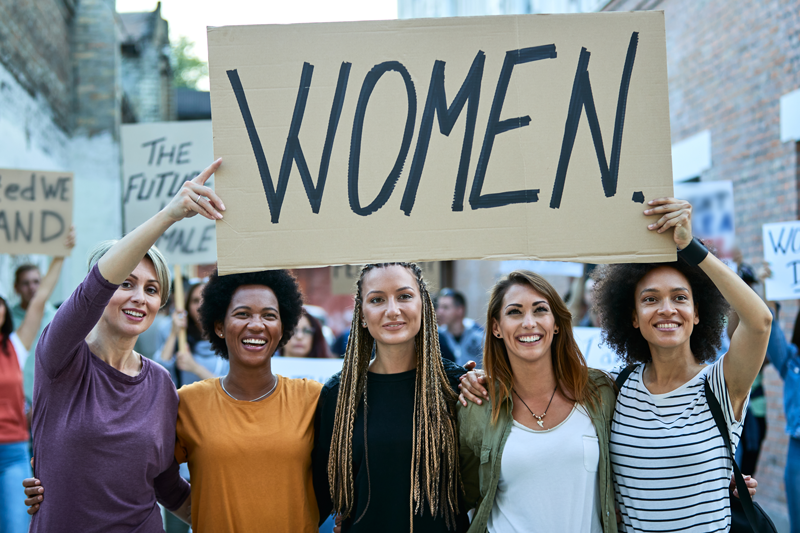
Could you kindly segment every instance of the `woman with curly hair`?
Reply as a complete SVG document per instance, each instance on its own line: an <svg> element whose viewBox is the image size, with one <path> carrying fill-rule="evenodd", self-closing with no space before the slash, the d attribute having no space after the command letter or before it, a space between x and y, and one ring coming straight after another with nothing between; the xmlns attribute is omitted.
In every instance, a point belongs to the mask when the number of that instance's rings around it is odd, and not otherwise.
<svg viewBox="0 0 800 533"><path fill-rule="evenodd" d="M539 275L525 271L514 271L492 288L487 315L487 332L483 360L489 380L487 400L480 405L473 403L459 410L461 467L478 466L481 475L463 479L468 503L478 502L469 533L557 532L564 533L616 533L617 525L608 449L609 426L614 407L615 389L610 377L602 371L589 369L573 337L570 312L554 288Z"/></svg>
<svg viewBox="0 0 800 533"><path fill-rule="evenodd" d="M611 428L610 450L617 498L626 531L633 532L660 530L695 532L728 531L731 518L728 491L731 468L730 456L712 416L704 390L706 380L722 408L734 447L738 441L750 388L764 360L772 317L766 305L734 272L712 254L691 235L691 204L671 197L650 201L644 215L660 217L647 228L662 233L670 231L679 252L675 263L609 265L596 270L594 300L608 343L629 365L636 365L620 389ZM720 342L728 303L741 318L727 354L711 365Z"/></svg>
<svg viewBox="0 0 800 533"><path fill-rule="evenodd" d="M220 276L213 274L203 292L203 301L199 311L201 324L217 354L230 362L227 376L197 382L180 388L175 455L179 462L188 462L192 483L192 523L194 532L245 531L275 530L309 533L318 531L319 515L312 483L311 454L314 443L314 416L321 385L313 380L285 378L272 373L271 358L291 338L302 313L302 296L295 279L285 269Z"/></svg>
<svg viewBox="0 0 800 533"><path fill-rule="evenodd" d="M351 331L341 373L330 379L321 392L318 411L319 441L314 453L314 471L322 515L334 511L341 516L343 532L422 533L467 530L467 518L461 505L458 448L455 406L458 377L466 371L441 357L433 303L418 266L412 263L385 263L364 265L358 280Z"/></svg>

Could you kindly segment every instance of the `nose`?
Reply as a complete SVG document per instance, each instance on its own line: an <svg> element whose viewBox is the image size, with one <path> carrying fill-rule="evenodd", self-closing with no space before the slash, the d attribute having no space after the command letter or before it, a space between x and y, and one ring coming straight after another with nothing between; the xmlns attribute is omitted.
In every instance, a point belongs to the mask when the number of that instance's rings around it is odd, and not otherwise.
<svg viewBox="0 0 800 533"><path fill-rule="evenodd" d="M389 298L387 304L387 316L394 317L398 316L400 311L398 303L395 298Z"/></svg>
<svg viewBox="0 0 800 533"><path fill-rule="evenodd" d="M256 332L259 331L263 331L265 328L265 324L263 319L260 315L254 314L248 322L247 326L247 330Z"/></svg>
<svg viewBox="0 0 800 533"><path fill-rule="evenodd" d="M144 287L139 285L138 284L131 294L130 300L135 303L140 303L145 301L144 292Z"/></svg>
<svg viewBox="0 0 800 533"><path fill-rule="evenodd" d="M672 304L671 300L668 298L664 298L659 308L659 314L667 315L671 315L676 312L675 308Z"/></svg>
<svg viewBox="0 0 800 533"><path fill-rule="evenodd" d="M535 324L535 318L532 311L527 313L525 313L523 320L523 324L522 324L524 328L533 328Z"/></svg>

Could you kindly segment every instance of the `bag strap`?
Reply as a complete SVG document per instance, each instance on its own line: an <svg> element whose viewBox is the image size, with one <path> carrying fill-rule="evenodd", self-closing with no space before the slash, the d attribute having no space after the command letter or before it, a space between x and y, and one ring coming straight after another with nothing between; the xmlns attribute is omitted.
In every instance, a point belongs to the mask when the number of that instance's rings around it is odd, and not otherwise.
<svg viewBox="0 0 800 533"><path fill-rule="evenodd" d="M733 467L736 487L738 491L740 501L745 514L753 531L757 531L756 526L759 522L753 504L749 491L735 459L729 436L729 431L722 412L719 402L711 389L707 378L704 383L706 399L714 420L728 450Z"/></svg>
<svg viewBox="0 0 800 533"><path fill-rule="evenodd" d="M627 379L632 372L639 365L635 364L631 364L624 368L617 377L615 381L618 390L620 390Z"/></svg>

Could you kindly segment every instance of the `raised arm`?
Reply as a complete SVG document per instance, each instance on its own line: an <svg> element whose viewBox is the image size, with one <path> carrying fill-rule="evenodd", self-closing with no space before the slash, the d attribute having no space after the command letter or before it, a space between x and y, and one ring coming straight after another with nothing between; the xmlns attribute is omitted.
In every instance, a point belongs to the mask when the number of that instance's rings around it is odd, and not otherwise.
<svg viewBox="0 0 800 533"><path fill-rule="evenodd" d="M739 324L731 339L730 348L723 361L723 369L725 380L735 413L740 414L745 400L764 360L771 328L772 316L768 308L757 293L753 290L732 270L712 254L708 254L699 263L699 267L705 272L739 317ZM678 250L685 250L692 242L691 218L692 208L688 202L671 198L662 198L648 202L650 207L643 213L647 215L660 215L659 220L648 227L651 231L665 232L673 228L673 237Z"/></svg>
<svg viewBox="0 0 800 533"><path fill-rule="evenodd" d="M205 186L205 183L221 164L221 159L218 159L191 181L187 181L175 197L162 210L132 231L112 247L98 262L98 268L103 278L114 284L122 284L152 246L171 225L185 218L200 214L211 220L223 219L220 212L225 210L224 204L211 188Z"/></svg>
<svg viewBox="0 0 800 533"><path fill-rule="evenodd" d="M39 330L44 314L45 306L52 294L58 282L63 265L64 257L54 257L46 274L42 280L27 309L25 317L22 323L17 330L17 334L19 338L26 350L30 351L33 343ZM75 229L71 227L66 238L65 245L70 250L74 247L75 241Z"/></svg>

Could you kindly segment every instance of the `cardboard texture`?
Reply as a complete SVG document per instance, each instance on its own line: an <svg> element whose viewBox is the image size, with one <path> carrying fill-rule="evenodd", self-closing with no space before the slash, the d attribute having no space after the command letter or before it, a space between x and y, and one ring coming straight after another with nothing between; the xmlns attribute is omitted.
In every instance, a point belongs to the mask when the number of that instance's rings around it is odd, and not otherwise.
<svg viewBox="0 0 800 533"><path fill-rule="evenodd" d="M74 187L73 174L69 172L59 172L12 169L0 169L0 253L9 254L44 254L54 256L68 256L69 252L65 245L65 238L72 223L72 214Z"/></svg>
<svg viewBox="0 0 800 533"><path fill-rule="evenodd" d="M762 225L764 261L768 263L773 276L765 280L766 298L771 301L793 299L800 298L800 222L796 221L767 224Z"/></svg>
<svg viewBox="0 0 800 533"><path fill-rule="evenodd" d="M671 237L648 232L641 202L673 194L664 19L663 12L618 13L479 17L317 24L217 27L208 30L211 97L215 153L224 163L217 173L217 190L229 209L217 224L219 269L224 274L278 267L305 267L385 261L425 261L458 259L553 260L594 263L675 260Z"/></svg>
<svg viewBox="0 0 800 533"><path fill-rule="evenodd" d="M335 295L355 295L356 284L362 265L343 265L341 266L335 266L330 269L331 275L331 293ZM441 262L436 261L434 262L423 262L417 263L423 273L423 277L427 284L429 290L433 295L440 288L441 280Z"/></svg>
<svg viewBox="0 0 800 533"><path fill-rule="evenodd" d="M123 185L124 231L129 232L161 210L180 189L185 181L193 179L214 160L211 121L188 121L182 122L147 123L124 125L120 128L123 158ZM195 216L175 224L155 243L169 263L185 265L210 264L216 262L216 232L214 222L200 216ZM215 176L205 183L213 188Z"/></svg>

